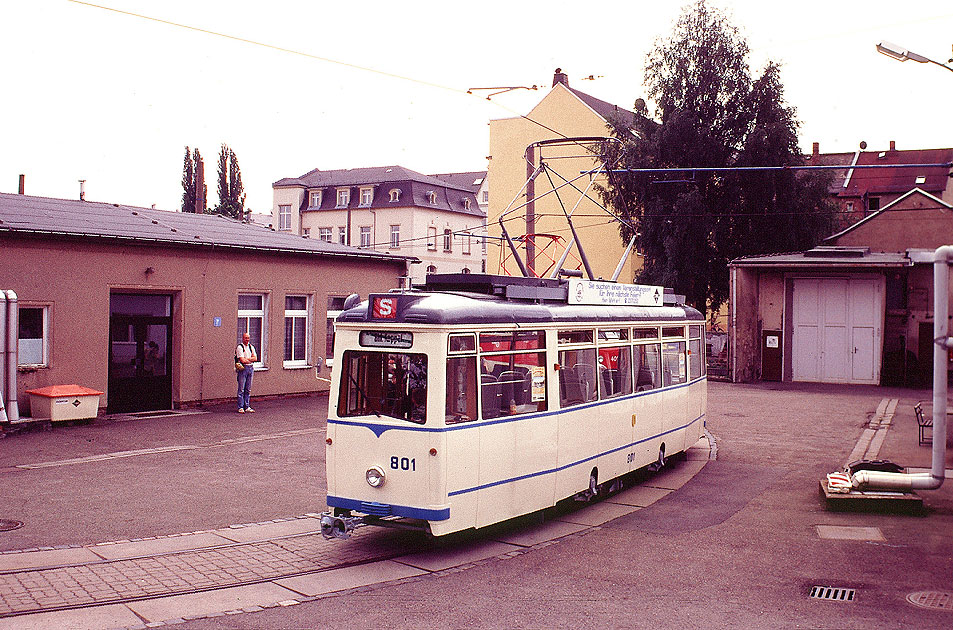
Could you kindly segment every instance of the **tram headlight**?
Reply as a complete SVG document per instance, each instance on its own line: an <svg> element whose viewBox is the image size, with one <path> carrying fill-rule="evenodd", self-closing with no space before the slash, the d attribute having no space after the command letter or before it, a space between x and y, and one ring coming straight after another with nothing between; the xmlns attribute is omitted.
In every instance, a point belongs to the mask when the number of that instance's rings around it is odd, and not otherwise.
<svg viewBox="0 0 953 630"><path fill-rule="evenodd" d="M378 488L384 484L385 480L385 473L380 467L374 466L367 470L365 474L366 481L371 487Z"/></svg>

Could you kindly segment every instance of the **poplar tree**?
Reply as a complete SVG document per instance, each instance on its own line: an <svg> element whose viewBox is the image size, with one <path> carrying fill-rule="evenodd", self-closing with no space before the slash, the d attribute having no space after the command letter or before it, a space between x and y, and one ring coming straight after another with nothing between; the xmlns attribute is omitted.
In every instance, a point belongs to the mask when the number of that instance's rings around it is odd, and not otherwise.
<svg viewBox="0 0 953 630"><path fill-rule="evenodd" d="M245 211L244 207L246 196L243 189L240 169L235 153L224 142L220 148L218 159L218 168L217 183L219 204L212 212L240 220L244 218Z"/></svg>

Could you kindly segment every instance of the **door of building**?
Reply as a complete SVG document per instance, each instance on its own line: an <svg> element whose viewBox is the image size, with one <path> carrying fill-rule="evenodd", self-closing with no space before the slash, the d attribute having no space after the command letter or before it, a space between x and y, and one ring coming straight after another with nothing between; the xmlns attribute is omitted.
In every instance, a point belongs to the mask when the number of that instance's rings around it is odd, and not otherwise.
<svg viewBox="0 0 953 630"><path fill-rule="evenodd" d="M879 380L883 303L882 283L873 278L795 278L794 283L793 302L792 379L797 381L877 384Z"/></svg>
<svg viewBox="0 0 953 630"><path fill-rule="evenodd" d="M170 409L172 404L171 360L172 334L171 295L113 293L110 300L110 327L107 408L110 413L122 413L163 409Z"/></svg>

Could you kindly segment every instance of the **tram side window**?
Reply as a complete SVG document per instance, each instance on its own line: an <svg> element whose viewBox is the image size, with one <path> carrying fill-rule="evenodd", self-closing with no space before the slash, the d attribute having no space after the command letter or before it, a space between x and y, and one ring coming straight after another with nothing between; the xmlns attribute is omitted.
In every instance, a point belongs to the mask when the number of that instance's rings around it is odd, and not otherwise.
<svg viewBox="0 0 953 630"><path fill-rule="evenodd" d="M513 353L505 354L482 355L480 359L481 365L480 376L483 419L490 419L502 416L510 416L546 410L545 353Z"/></svg>
<svg viewBox="0 0 953 630"><path fill-rule="evenodd" d="M704 338L701 326L690 326L689 355L689 375L692 380L706 374L706 363L704 353L705 347Z"/></svg>
<svg viewBox="0 0 953 630"><path fill-rule="evenodd" d="M347 351L344 356L338 411L340 417L367 415L387 416L421 424L426 422L427 378L427 358L424 354Z"/></svg>
<svg viewBox="0 0 953 630"><path fill-rule="evenodd" d="M446 424L452 424L474 420L477 416L476 373L476 356L468 357L452 357L447 359L446 386L446 413L445 418Z"/></svg>
<svg viewBox="0 0 953 630"><path fill-rule="evenodd" d="M664 343L662 348L663 360L663 386L685 383L687 379L687 369L685 356L686 344L683 340L682 342L668 342Z"/></svg>
<svg viewBox="0 0 953 630"><path fill-rule="evenodd" d="M559 360L560 400L561 408L597 400L597 382L598 374L595 348L584 348L580 349L559 351Z"/></svg>
<svg viewBox="0 0 953 630"><path fill-rule="evenodd" d="M626 346L621 347L600 348L598 357L600 398L604 399L632 393L631 347Z"/></svg>
<svg viewBox="0 0 953 630"><path fill-rule="evenodd" d="M636 391L640 392L657 388L661 386L660 352L658 344L649 344L633 346L634 356L633 366L636 377Z"/></svg>

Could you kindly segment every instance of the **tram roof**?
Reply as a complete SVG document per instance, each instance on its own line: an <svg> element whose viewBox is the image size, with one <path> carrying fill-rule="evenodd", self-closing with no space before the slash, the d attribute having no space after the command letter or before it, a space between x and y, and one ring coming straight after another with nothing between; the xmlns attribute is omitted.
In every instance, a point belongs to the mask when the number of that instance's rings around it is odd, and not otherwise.
<svg viewBox="0 0 953 630"><path fill-rule="evenodd" d="M440 276L428 276L428 283L413 290L371 295L368 300L342 313L337 320L341 322L394 323L417 324L421 323L445 325L464 324L490 325L494 324L605 323L625 321L703 321L703 315L693 307L677 304L666 304L658 306L606 305L567 304L568 283L564 280L494 276L482 274L448 274ZM387 313L381 313L379 300L389 298Z"/></svg>

